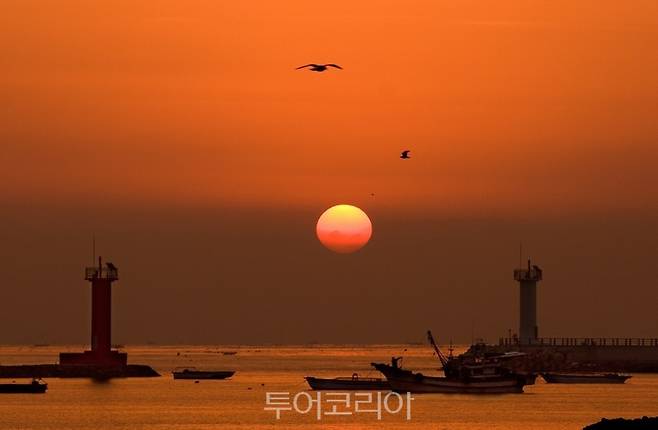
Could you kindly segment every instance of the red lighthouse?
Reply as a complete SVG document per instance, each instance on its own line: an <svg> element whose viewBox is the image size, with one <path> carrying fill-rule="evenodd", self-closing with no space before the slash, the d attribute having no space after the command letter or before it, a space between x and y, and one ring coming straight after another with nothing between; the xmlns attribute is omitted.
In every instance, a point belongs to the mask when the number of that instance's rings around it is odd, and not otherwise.
<svg viewBox="0 0 658 430"><path fill-rule="evenodd" d="M104 267L99 256L98 267L87 267L85 271L85 279L91 282L92 295L91 349L80 353L60 353L60 365L88 365L109 367L126 366L127 362L127 354L111 349L111 295L112 283L118 279L118 269L111 263L106 263Z"/></svg>

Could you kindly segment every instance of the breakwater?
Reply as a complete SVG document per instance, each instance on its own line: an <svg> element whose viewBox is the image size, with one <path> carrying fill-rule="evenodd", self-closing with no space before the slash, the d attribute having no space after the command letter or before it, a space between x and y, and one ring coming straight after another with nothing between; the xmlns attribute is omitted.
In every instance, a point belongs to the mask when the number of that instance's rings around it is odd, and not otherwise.
<svg viewBox="0 0 658 430"><path fill-rule="evenodd" d="M514 367L527 371L535 372L568 370L577 371L600 371L646 373L658 373L658 342L653 339L635 339L631 340L619 339L590 339L556 338L548 341L524 344L502 341L497 345L491 345L477 344L470 347L466 354L491 354L515 351L524 352L525 355L514 360Z"/></svg>
<svg viewBox="0 0 658 430"><path fill-rule="evenodd" d="M85 378L104 379L134 377L157 377L161 375L148 365L130 364L125 366L115 367L93 366L82 365L78 366L69 366L54 364L38 364L34 365L6 365L0 366L0 378Z"/></svg>

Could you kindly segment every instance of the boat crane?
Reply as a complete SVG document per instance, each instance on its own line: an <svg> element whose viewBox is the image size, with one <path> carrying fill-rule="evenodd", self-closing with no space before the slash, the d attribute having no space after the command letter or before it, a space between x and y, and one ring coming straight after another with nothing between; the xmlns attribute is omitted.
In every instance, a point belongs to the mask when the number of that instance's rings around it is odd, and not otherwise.
<svg viewBox="0 0 658 430"><path fill-rule="evenodd" d="M444 370L449 360L441 351L437 345L430 330L428 330L427 333L427 338L430 344L433 348Z"/></svg>

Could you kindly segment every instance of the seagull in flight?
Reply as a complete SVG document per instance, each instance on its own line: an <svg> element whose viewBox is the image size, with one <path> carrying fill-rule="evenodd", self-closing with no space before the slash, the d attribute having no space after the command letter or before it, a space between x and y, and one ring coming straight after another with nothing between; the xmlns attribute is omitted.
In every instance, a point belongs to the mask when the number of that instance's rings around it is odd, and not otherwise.
<svg viewBox="0 0 658 430"><path fill-rule="evenodd" d="M401 159L410 159L411 157L409 156L410 150L403 150L400 156Z"/></svg>
<svg viewBox="0 0 658 430"><path fill-rule="evenodd" d="M311 71L318 72L322 72L326 71L328 67L331 67L343 70L341 69L343 68L336 64L314 64L312 63L296 68L296 70L309 67Z"/></svg>

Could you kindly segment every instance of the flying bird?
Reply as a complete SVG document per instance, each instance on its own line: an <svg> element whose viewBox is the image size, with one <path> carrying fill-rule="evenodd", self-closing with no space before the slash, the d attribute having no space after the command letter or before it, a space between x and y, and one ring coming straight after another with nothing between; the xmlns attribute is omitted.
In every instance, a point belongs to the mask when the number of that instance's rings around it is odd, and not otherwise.
<svg viewBox="0 0 658 430"><path fill-rule="evenodd" d="M401 159L407 159L412 158L409 156L410 150L403 150L400 156Z"/></svg>
<svg viewBox="0 0 658 430"><path fill-rule="evenodd" d="M314 64L312 63L296 68L296 70L309 67L311 71L318 72L322 72L326 71L328 67L331 67L343 70L341 69L343 68L336 64Z"/></svg>

